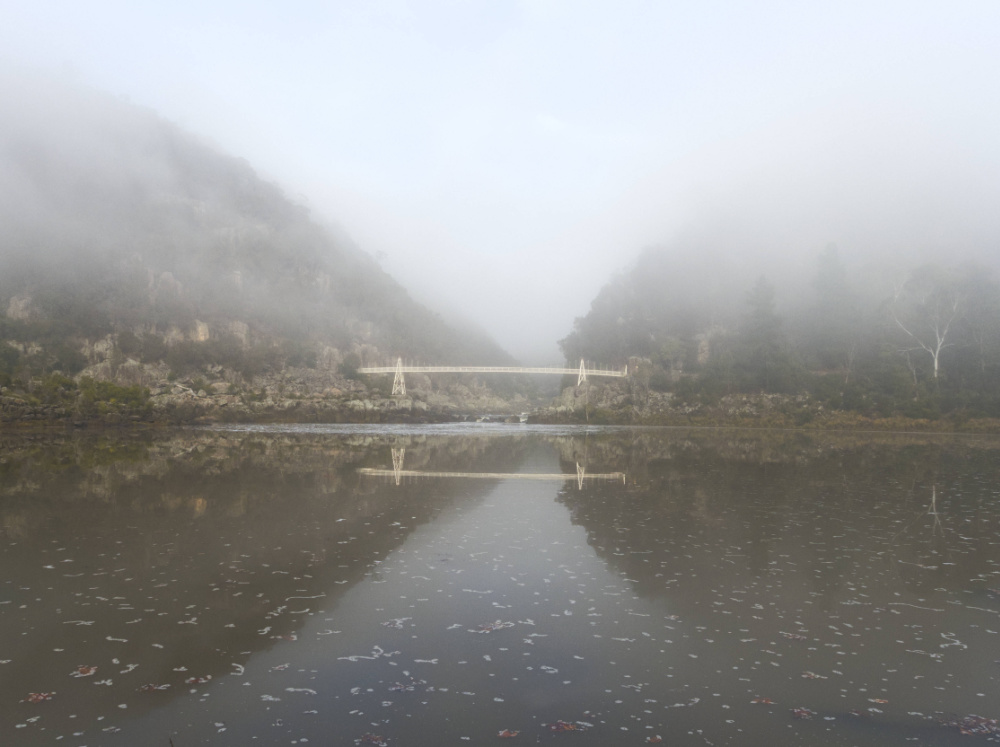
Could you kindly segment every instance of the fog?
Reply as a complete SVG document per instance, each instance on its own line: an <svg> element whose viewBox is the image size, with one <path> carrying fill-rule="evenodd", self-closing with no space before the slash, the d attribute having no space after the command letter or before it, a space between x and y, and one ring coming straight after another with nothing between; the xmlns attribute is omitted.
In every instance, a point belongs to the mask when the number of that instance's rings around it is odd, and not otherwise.
<svg viewBox="0 0 1000 747"><path fill-rule="evenodd" d="M748 277L805 277L822 248L833 242L854 266L975 258L995 263L1000 255L1000 78L1000 6L993 2L698 3L467 2L383 2L303 3L285 9L179 2L153 9L111 2L72 6L46 1L8 5L0 31L0 62L9 81L44 75L130 99L246 161L325 221L338 226L416 297L449 318L464 318L526 363L558 361L558 344L613 273L627 269L644 248L660 244L713 254ZM32 211L32 199L0 173L0 197L14 215ZM114 153L76 152L68 141L66 151L77 159L114 160Z"/></svg>

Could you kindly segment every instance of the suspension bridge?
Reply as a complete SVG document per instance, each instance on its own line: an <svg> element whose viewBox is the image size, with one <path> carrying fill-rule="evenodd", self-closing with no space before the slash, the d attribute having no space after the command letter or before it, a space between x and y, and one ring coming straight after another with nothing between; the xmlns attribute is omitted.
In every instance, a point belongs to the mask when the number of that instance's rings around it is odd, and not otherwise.
<svg viewBox="0 0 1000 747"><path fill-rule="evenodd" d="M623 472L587 474L585 469L577 461L575 475L571 473L528 473L458 472L411 470L404 470L405 448L392 448L393 469L359 468L358 473L362 475L392 478L397 486L401 485L403 478L462 478L485 479L510 479L544 481L569 481L575 478L579 490L583 490L584 480L609 480L625 482L626 476Z"/></svg>
<svg viewBox="0 0 1000 747"><path fill-rule="evenodd" d="M520 367L490 366L424 366L404 365L401 356L395 366L371 367L361 367L356 370L361 374L395 374L392 395L406 395L405 373L489 373L577 375L577 386L588 380L588 377L626 377L628 373L627 364L623 370L598 368L587 368L582 358L578 368Z"/></svg>

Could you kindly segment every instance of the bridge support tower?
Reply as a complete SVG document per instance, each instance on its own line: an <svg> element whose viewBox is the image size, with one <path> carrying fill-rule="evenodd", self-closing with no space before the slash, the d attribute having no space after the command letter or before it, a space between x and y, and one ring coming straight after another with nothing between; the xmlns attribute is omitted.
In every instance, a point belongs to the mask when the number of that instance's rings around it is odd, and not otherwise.
<svg viewBox="0 0 1000 747"><path fill-rule="evenodd" d="M406 395L406 390L405 381L403 371L403 365L402 358L398 357L393 386L392 395Z"/></svg>

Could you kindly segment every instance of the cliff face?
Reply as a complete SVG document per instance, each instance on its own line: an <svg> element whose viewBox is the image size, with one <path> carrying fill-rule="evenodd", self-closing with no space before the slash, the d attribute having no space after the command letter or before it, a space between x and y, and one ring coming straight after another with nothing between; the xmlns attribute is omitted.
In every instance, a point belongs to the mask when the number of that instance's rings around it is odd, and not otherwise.
<svg viewBox="0 0 1000 747"><path fill-rule="evenodd" d="M273 184L261 179L245 161L222 153L151 112L106 95L42 80L0 75L0 266L0 386L32 395L35 383L53 374L155 388L186 379L214 378L243 393L260 390L265 378L292 367L327 375L324 387L345 386L339 372L399 355L431 361L502 363L510 358L490 340L456 332L414 300L367 255L334 229L324 228Z"/></svg>

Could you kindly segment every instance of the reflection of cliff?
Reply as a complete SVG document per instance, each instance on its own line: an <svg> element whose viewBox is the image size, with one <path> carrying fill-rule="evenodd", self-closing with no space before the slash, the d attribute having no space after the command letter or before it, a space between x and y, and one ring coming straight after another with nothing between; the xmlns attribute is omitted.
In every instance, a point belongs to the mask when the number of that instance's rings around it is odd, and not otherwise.
<svg viewBox="0 0 1000 747"><path fill-rule="evenodd" d="M3 544L0 556L7 582L0 603L0 641L17 642L18 652L0 651L5 664L0 699L14 704L29 692L62 691L69 672L81 665L94 666L129 698L142 684L172 685L131 706L132 712L186 690L188 677L219 677L239 669L253 653L294 638L306 620L322 614L335 622L338 599L419 527L449 505L488 492L490 485L407 485L404 492L376 481L359 482L355 467L388 456L388 437L234 433L187 431L182 433L60 438L3 438L0 466L0 516ZM462 468L469 456L496 469L512 469L523 457L524 442L413 438L413 460ZM90 712L99 712L107 688L81 687L75 695Z"/></svg>
<svg viewBox="0 0 1000 747"><path fill-rule="evenodd" d="M992 497L982 486L996 482L1000 468L1000 441L906 436L863 438L856 435L698 431L629 431L618 437L590 438L585 446L593 469L609 463L627 465L630 487L625 491L597 483L588 491L563 490L560 500L570 509L573 521L587 529L590 544L611 565L632 581L638 593L684 598L686 588L693 598L704 585L733 588L774 582L778 588L782 574L801 574L824 605L863 590L869 593L901 580L915 593L942 585L969 587L970 579L978 579L978 589L999 585L990 579L1000 558ZM561 452L564 466L579 457L580 442ZM677 577L676 570L697 567L697 582Z"/></svg>

